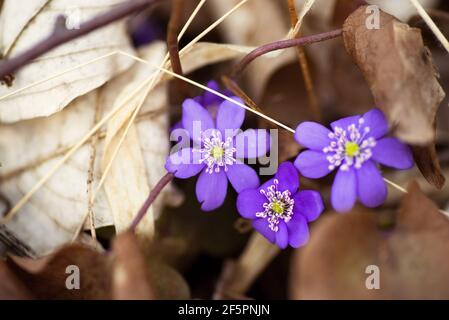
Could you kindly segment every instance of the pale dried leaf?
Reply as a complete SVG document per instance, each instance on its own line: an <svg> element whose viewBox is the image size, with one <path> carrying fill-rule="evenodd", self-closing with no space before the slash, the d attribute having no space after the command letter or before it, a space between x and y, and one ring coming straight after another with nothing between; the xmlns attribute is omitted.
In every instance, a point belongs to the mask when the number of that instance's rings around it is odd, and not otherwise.
<svg viewBox="0 0 449 320"><path fill-rule="evenodd" d="M104 114L111 110L123 87L130 82L135 86L135 77L150 76L154 71L137 63L134 67L102 88L77 99L65 110L50 117L25 121L0 127L0 149L3 156L2 185L0 189L11 203L16 203L43 175L47 173L67 150L84 136L94 124L97 110ZM50 252L55 248L72 240L89 208L89 199L92 193L86 190L96 190L101 174L100 161L104 147L102 133L94 147L87 143L37 192L17 215L5 226L7 231L1 230L7 238L15 238L22 244L27 248L21 250L28 255L42 255ZM129 157L137 154L141 161L143 156L148 170L139 162L139 175L130 175L131 170L136 164L128 158L126 162L116 161L119 165L124 165L129 171L120 178L140 186L135 178L147 180L154 185L165 172L163 167L168 149L166 111L161 109L166 105L166 95L164 86L153 91L145 103L150 108L144 108L135 125L142 140L132 147L139 150L131 155L127 154L128 150L124 148L119 155L123 152ZM111 204L115 206L122 202L118 210L126 206L137 212L136 201L124 194L110 204L103 191L100 191L92 209L95 218L94 225L98 227L115 224L111 210ZM93 154L93 147L96 149L96 156L93 162L95 167L90 168L90 158ZM155 210L160 210L163 197L155 205ZM164 49L160 44L156 44L160 56ZM93 170L92 181L89 181L89 170ZM161 143L156 144L152 138ZM140 199L139 206L144 202Z"/></svg>
<svg viewBox="0 0 449 320"><path fill-rule="evenodd" d="M116 74L126 69L132 64L132 60L126 57L118 55L113 55L41 84L0 100L0 122L11 122L50 115L61 110L77 97L98 88ZM110 9L122 1L114 0L103 0L94 2L87 0L65 0L41 1L32 5L26 0L4 0L4 9L0 17L0 46L3 56L7 58L12 57L25 50L53 32L54 24L58 15L65 14L83 22ZM117 50L133 52L126 31L125 21L121 21L100 29L85 36L65 44L53 50L38 58L15 74L15 79L11 87L0 86L0 98L24 87L86 62Z"/></svg>
<svg viewBox="0 0 449 320"><path fill-rule="evenodd" d="M89 198L97 187L102 172L101 163L104 149L108 153L102 162L104 169L135 107L140 95L125 106L108 125L107 132L101 132L96 141L87 143L41 188L7 225L0 229L4 241L23 254L38 256L51 252L57 247L72 240L76 231L89 209ZM156 69L137 62L135 66L103 87L77 99L61 112L47 118L29 120L0 126L0 148L3 166L0 175L2 182L0 190L13 205L47 173L67 150L84 136L93 126L100 112L100 119L146 78L150 77ZM168 79L160 77L154 89L150 92L136 121L111 167L110 176L105 180L107 194L100 190L93 205L94 225L100 227L114 224L114 216L118 230L123 229L138 210L149 190L165 173L164 165L168 149L168 130L166 85L161 81ZM201 59L192 59L198 51L194 49L183 56L184 65L187 71L234 57L229 48L220 52L215 45L199 44L195 48L204 53ZM152 218L157 218L165 201L172 194L169 187L154 203L141 232L152 236ZM165 51L163 44L157 42L142 52L142 57L152 65L157 65ZM235 56L242 55L241 47L236 47ZM95 154L92 168L90 159ZM93 170L93 178L89 174L89 170ZM107 136L106 146L104 141Z"/></svg>
<svg viewBox="0 0 449 320"><path fill-rule="evenodd" d="M142 205L150 190L165 173L164 165L166 156L169 150L167 104L166 85L161 85L154 89L144 102L141 111L150 122L144 125L140 123L132 124L119 152L116 156L105 183L105 188L113 214L116 228L119 232L127 228ZM108 122L102 167L104 171L112 158L125 129L130 116L137 107L145 94L144 89ZM123 85L127 84L125 88L113 103L115 107L122 104L136 86L148 78L148 73L153 71L150 67L138 65L134 67L135 71L119 81L114 81L104 88L110 93L106 95L106 99L114 96L113 92L119 92ZM138 227L138 231L146 237L151 238L154 232L154 211L158 212L163 200L163 194L156 201ZM154 64L160 64L163 60L166 49L165 45L161 43L156 43L140 54L142 58ZM146 162L142 150L146 150L148 157Z"/></svg>

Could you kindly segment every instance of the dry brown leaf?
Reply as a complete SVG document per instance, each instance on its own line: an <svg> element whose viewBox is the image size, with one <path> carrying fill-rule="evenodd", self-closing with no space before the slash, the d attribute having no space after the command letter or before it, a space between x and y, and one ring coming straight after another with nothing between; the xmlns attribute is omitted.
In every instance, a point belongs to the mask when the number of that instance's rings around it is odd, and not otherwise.
<svg viewBox="0 0 449 320"><path fill-rule="evenodd" d="M113 289L113 298L119 300L154 300L156 297L155 289L151 284L148 277L149 270L146 265L145 259L138 244L136 237L132 231L126 231L118 236L113 243L113 250L115 257L115 261L112 273Z"/></svg>
<svg viewBox="0 0 449 320"><path fill-rule="evenodd" d="M432 144L424 147L418 146L414 146L412 149L415 161L419 169L428 182L437 188L442 189L444 185L446 180L444 175L441 169L435 144Z"/></svg>
<svg viewBox="0 0 449 320"><path fill-rule="evenodd" d="M27 300L32 298L31 294L24 285L14 274L9 268L6 263L6 262L0 259L0 300Z"/></svg>
<svg viewBox="0 0 449 320"><path fill-rule="evenodd" d="M138 299L188 299L190 295L187 285L178 272L161 262L148 263L136 236L128 230L114 238L111 252L99 252L89 247L78 244L66 246L48 256L36 260L15 256L10 256L6 264L0 261L0 297L9 298L27 297L22 293L29 291L38 299L117 299L121 300ZM67 279L72 273L67 271L67 266L78 266L80 290L68 290L66 284Z"/></svg>
<svg viewBox="0 0 449 320"><path fill-rule="evenodd" d="M377 106L385 112L392 126L396 128L396 135L407 143L418 145L433 143L435 136L434 124L436 112L445 95L437 80L437 75L428 49L424 46L420 30L412 28L381 11L380 20L380 29L367 29L365 22L368 17L366 13L366 6L362 6L349 16L344 25L343 37L346 49L354 61L362 71L375 99Z"/></svg>
<svg viewBox="0 0 449 320"><path fill-rule="evenodd" d="M111 258L106 254L102 254L88 247L77 244L64 247L50 256L36 260L12 256L8 259L8 265L15 274L34 296L39 299L106 299L110 298L111 279L110 280ZM68 266L75 266L79 268L80 284L80 290L67 290L66 281L70 274L66 272Z"/></svg>
<svg viewBox="0 0 449 320"><path fill-rule="evenodd" d="M77 97L96 89L117 74L131 66L133 61L127 57L119 55L114 55L78 69L34 87L0 100L0 122L11 122L50 115L61 110ZM76 18L81 23L101 13L122 2L121 0L103 0L93 3L89 0L53 0L39 1L30 6L29 1L25 0L5 0L3 6L0 18L0 45L3 57L12 57L23 51L52 32L57 16L64 14L69 16L73 23L77 23ZM11 87L0 86L0 97L11 93L18 89L47 78L53 75L117 50L134 53L126 32L126 24L123 20L93 32L88 35L65 44L36 59L18 72Z"/></svg>
<svg viewBox="0 0 449 320"><path fill-rule="evenodd" d="M380 227L382 220L379 212L358 207L348 214L332 213L321 218L312 229L310 242L304 248L297 251L293 258L290 273L291 278L290 297L295 299L449 299L449 290L445 282L449 274L448 264L449 249L446 244L449 239L449 222L434 203L422 193L415 182L408 187L409 194L404 196L394 227L385 229ZM378 265L380 272L380 290L368 290L365 284L369 274L364 272L369 265Z"/></svg>
<svg viewBox="0 0 449 320"><path fill-rule="evenodd" d="M436 138L435 129L435 117L440 104L446 95L437 80L438 75L432 61L430 52L424 45L420 30L400 22L388 14L381 12L380 18L381 26L379 30L366 28L366 6L362 6L347 18L344 24L343 37L346 49L352 58L361 70L372 91L377 106L381 108L387 116L398 137L407 143L420 147L415 149L415 159L422 172L428 181L440 189L444 183L444 178L439 169L438 159L436 153L419 155L433 150Z"/></svg>

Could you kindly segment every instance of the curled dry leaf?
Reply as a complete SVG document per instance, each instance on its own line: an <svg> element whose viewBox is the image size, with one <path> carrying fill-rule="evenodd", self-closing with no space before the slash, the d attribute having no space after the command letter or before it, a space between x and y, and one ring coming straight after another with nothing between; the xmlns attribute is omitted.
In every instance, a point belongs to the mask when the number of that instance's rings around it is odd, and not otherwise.
<svg viewBox="0 0 449 320"><path fill-rule="evenodd" d="M0 297L13 297L14 292L21 288L30 292L38 299L160 299L186 299L190 296L188 286L178 272L162 263L158 262L156 266L148 264L135 235L130 232L124 232L116 237L113 242L112 253L102 253L85 246L77 244L64 247L50 255L36 260L14 256L9 257L7 263L8 269L4 269L6 263L0 262L0 284ZM79 276L80 290L67 290L67 282L73 284L77 283L70 275L75 275L75 271ZM11 278L10 283L17 278L13 292L5 281ZM3 278L4 270L8 270L8 278ZM79 270L71 269L66 269L70 266L76 266Z"/></svg>
<svg viewBox="0 0 449 320"><path fill-rule="evenodd" d="M310 244L294 253L290 273L290 297L295 299L449 299L449 291L446 282L449 272L447 266L449 254L449 249L446 244L449 239L449 220L440 213L437 206L423 194L416 183L411 183L408 189L409 193L403 197L401 208L398 212L395 225L387 229L380 228L379 212L367 209L357 208L346 214L333 213L321 218L312 230ZM366 282L372 271L366 274L366 268L373 265L379 268L380 290L367 290Z"/></svg>
<svg viewBox="0 0 449 320"><path fill-rule="evenodd" d="M423 147L419 146L413 146L412 151L416 162L419 169L428 182L437 188L442 189L444 185L446 180L441 168L438 157L435 144L431 144Z"/></svg>
<svg viewBox="0 0 449 320"><path fill-rule="evenodd" d="M94 2L87 0L42 0L30 2L25 0L4 0L0 19L0 46L2 50L2 56L7 58L12 57L33 45L54 31L56 18L60 15L68 15L68 23L73 27L107 10L123 1L117 0L103 0ZM38 117L47 116L61 110L77 97L99 87L115 75L131 66L132 62L129 58L118 55L112 55L59 77L7 97L0 100L0 122L10 122ZM117 50L133 53L126 31L125 20L100 29L76 40L63 45L38 58L14 75L14 81L12 87L0 86L0 98L21 88L54 75L55 73L67 70Z"/></svg>
<svg viewBox="0 0 449 320"><path fill-rule="evenodd" d="M377 106L385 112L398 137L409 144L421 146L426 152L433 149L435 138L435 119L437 110L445 95L443 90L437 80L438 75L432 61L430 52L424 45L420 30L398 21L394 17L383 12L380 13L380 29L367 29L366 22L369 18L366 12L366 6L362 6L347 18L344 24L343 38L346 49L354 61L358 65L370 87ZM440 172L437 157L419 156L415 158L419 167L429 182L441 188L445 181Z"/></svg>
<svg viewBox="0 0 449 320"><path fill-rule="evenodd" d="M418 144L423 145L433 142L435 135L434 124L436 112L445 95L437 80L437 75L428 50L424 45L420 30L415 28L411 28L406 24L400 22L386 13L380 12L380 29L368 29L365 24L368 17L366 13L366 6L362 6L347 18L344 25L343 37L346 49L354 61L362 71L370 86L377 105L385 112L394 127L399 138L411 144Z"/></svg>

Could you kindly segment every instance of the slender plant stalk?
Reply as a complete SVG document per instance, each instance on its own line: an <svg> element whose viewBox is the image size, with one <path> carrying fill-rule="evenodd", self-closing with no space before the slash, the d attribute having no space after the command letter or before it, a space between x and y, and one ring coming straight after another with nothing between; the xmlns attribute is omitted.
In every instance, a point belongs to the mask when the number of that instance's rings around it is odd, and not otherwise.
<svg viewBox="0 0 449 320"><path fill-rule="evenodd" d="M173 0L171 14L168 26L167 39L167 44L172 70L178 74L184 75L183 70L179 54L179 50L178 35L181 23L182 16L185 5L185 0ZM188 96L188 91L187 84L183 81L176 79L176 83L178 90L186 96Z"/></svg>
<svg viewBox="0 0 449 320"><path fill-rule="evenodd" d="M316 95L312 78L307 59L304 48L300 46L295 47L298 59L299 65L301 69L304 82L308 96L309 103L309 107L312 115L315 121L321 122L322 118L321 112L318 99ZM288 5L291 25L294 29L298 21L298 13L296 9L295 0L288 0ZM300 38L300 33L298 33L293 35L294 38Z"/></svg>
<svg viewBox="0 0 449 320"><path fill-rule="evenodd" d="M332 31L299 38L278 41L264 45L255 49L244 57L233 69L231 73L231 78L237 78L250 63L259 57L268 53L279 50L300 46L316 43L339 37L342 35L342 29L338 29Z"/></svg>
<svg viewBox="0 0 449 320"><path fill-rule="evenodd" d="M152 190L150 192L147 198L141 208L138 212L131 224L129 228L134 231L142 219L143 219L152 203L153 203L164 188L166 186L171 182L174 178L175 177L173 173L167 173L166 175L162 177Z"/></svg>

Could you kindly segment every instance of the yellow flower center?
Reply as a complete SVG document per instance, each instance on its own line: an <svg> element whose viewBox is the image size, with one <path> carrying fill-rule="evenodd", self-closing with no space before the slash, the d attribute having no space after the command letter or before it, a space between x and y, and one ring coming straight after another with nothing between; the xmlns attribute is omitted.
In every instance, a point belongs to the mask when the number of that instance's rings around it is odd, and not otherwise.
<svg viewBox="0 0 449 320"><path fill-rule="evenodd" d="M279 201L276 201L272 203L272 210L276 213L282 215L284 212L284 208L283 204Z"/></svg>
<svg viewBox="0 0 449 320"><path fill-rule="evenodd" d="M358 144L354 142L347 142L345 145L345 152L347 156L353 157L358 155L360 150L360 148Z"/></svg>
<svg viewBox="0 0 449 320"><path fill-rule="evenodd" d="M219 160L223 157L224 153L224 149L222 147L216 146L212 148L211 153L212 157L217 160Z"/></svg>

